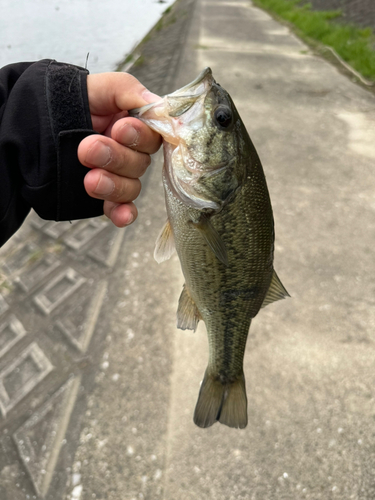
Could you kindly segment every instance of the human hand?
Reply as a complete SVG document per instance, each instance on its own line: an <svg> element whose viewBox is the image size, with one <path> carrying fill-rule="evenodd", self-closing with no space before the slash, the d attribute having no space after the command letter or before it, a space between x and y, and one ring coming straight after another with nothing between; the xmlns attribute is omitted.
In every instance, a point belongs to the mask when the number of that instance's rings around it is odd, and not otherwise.
<svg viewBox="0 0 375 500"><path fill-rule="evenodd" d="M117 227L123 227L133 222L137 216L137 210L133 202L139 194L141 189L141 183L139 179L145 172L151 161L150 155L156 152L161 144L161 137L142 122L132 117L128 117L128 110L142 106L148 103L157 101L159 97L151 93L132 75L125 73L101 73L87 76L87 85L90 110L94 130L102 135L93 134L82 140L78 149L78 158L82 164L91 169L86 175L84 181L86 192L92 197L104 200L104 213Z"/></svg>

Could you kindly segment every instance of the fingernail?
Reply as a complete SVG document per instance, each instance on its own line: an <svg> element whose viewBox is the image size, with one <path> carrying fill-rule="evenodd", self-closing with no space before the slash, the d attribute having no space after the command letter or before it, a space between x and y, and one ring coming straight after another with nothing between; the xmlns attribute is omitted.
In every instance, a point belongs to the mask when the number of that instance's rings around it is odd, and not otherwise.
<svg viewBox="0 0 375 500"><path fill-rule="evenodd" d="M97 167L104 167L110 163L112 155L111 154L111 150L109 147L99 140L95 142L87 152L86 161L90 164Z"/></svg>
<svg viewBox="0 0 375 500"><path fill-rule="evenodd" d="M94 192L99 195L103 195L107 196L114 192L115 186L114 182L108 177L102 174L96 187Z"/></svg>
<svg viewBox="0 0 375 500"><path fill-rule="evenodd" d="M135 146L138 144L139 132L131 125L127 123L121 127L120 131L121 139L120 139L122 144L129 146Z"/></svg>
<svg viewBox="0 0 375 500"><path fill-rule="evenodd" d="M161 99L161 97L147 90L142 94L142 96L147 103L151 103L162 100Z"/></svg>
<svg viewBox="0 0 375 500"><path fill-rule="evenodd" d="M131 212L128 219L128 220L126 224L126 225L130 225L134 220L134 216Z"/></svg>

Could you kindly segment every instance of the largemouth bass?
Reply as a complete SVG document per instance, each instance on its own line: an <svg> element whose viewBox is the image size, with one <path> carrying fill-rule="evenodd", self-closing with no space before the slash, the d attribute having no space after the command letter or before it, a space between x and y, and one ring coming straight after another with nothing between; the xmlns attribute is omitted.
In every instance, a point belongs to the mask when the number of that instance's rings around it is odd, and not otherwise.
<svg viewBox="0 0 375 500"><path fill-rule="evenodd" d="M243 367L244 352L251 321L262 307L274 301L289 296L273 269L274 235L273 214L265 178L260 160L230 96L214 79L210 68L206 68L192 83L166 96L162 100L132 111L131 115L137 117L163 136L164 154L163 180L168 219L157 240L154 256L158 262L166 260L177 250L185 280L177 311L177 328L196 330L199 320L203 320L207 329L209 345L209 358L194 414L194 422L201 427L209 427L217 421L230 427L243 428L247 426L247 400Z"/></svg>

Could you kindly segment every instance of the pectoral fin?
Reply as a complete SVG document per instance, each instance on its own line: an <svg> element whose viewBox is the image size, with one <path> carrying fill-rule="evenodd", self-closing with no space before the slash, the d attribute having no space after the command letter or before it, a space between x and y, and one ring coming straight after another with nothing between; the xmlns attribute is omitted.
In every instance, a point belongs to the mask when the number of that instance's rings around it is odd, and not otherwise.
<svg viewBox="0 0 375 500"><path fill-rule="evenodd" d="M267 292L267 294L262 304L262 308L268 305L273 302L283 299L290 296L278 277L274 270L272 278L271 283Z"/></svg>
<svg viewBox="0 0 375 500"><path fill-rule="evenodd" d="M226 247L221 237L211 223L207 217L202 217L198 222L193 224L198 230L205 240L217 258L221 262L226 266L228 266L228 256Z"/></svg>
<svg viewBox="0 0 375 500"><path fill-rule="evenodd" d="M186 288L186 285L184 285L179 301L177 313L177 327L183 330L188 329L196 331L198 323L202 318L198 309L196 305L190 296Z"/></svg>
<svg viewBox="0 0 375 500"><path fill-rule="evenodd" d="M167 260L171 257L175 250L175 246L173 234L171 226L169 219L168 219L161 231L156 241L154 253L154 257L156 262L160 263Z"/></svg>

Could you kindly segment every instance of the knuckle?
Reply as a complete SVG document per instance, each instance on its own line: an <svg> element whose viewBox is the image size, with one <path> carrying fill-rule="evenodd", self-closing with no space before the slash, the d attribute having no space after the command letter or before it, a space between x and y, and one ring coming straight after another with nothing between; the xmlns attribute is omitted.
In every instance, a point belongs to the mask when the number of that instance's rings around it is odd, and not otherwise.
<svg viewBox="0 0 375 500"><path fill-rule="evenodd" d="M118 152L118 154L114 155L111 165L111 171L116 174L121 176L125 176L127 172L132 161L132 150L124 146L120 146L121 149Z"/></svg>
<svg viewBox="0 0 375 500"><path fill-rule="evenodd" d="M151 158L149 154L135 151L127 147L121 146L121 151L113 155L112 159L110 164L106 165L106 169L122 178L130 180L134 180L143 175L151 163Z"/></svg>
<svg viewBox="0 0 375 500"><path fill-rule="evenodd" d="M120 184L113 194L112 200L117 202L126 203L130 202L136 199L140 193L141 189L141 182L137 179L131 179L123 178Z"/></svg>

